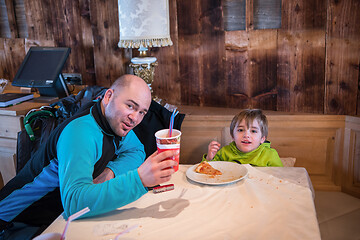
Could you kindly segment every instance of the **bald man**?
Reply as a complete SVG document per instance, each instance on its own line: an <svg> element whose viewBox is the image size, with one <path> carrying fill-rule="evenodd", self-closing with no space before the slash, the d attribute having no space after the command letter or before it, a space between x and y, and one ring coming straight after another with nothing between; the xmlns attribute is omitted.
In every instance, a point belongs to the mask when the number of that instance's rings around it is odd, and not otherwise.
<svg viewBox="0 0 360 240"><path fill-rule="evenodd" d="M52 132L48 140L36 153L14 179L9 182L0 192L0 238L9 239L30 239L39 232L39 227L48 225L59 215L64 212L65 218L88 206L91 211L84 216L88 217L108 212L132 202L139 198L147 192L149 187L168 181L174 172L172 168L178 162L164 159L180 154L176 152L168 151L158 154L155 152L144 161L145 155L144 147L136 136L132 129L140 123L147 112L151 102L151 95L148 85L140 78L133 75L124 75L115 81L105 94L101 101L91 103L80 112L64 122Z"/></svg>

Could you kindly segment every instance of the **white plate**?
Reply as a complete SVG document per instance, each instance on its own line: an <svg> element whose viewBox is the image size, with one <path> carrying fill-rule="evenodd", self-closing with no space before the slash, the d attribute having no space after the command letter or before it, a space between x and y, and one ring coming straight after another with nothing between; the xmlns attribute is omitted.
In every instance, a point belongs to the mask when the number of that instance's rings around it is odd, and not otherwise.
<svg viewBox="0 0 360 240"><path fill-rule="evenodd" d="M186 176L191 180L200 183L210 185L219 185L233 183L239 181L243 179L247 176L248 172L247 168L238 163L222 161L210 161L209 164L216 169L220 170L222 173L222 175L215 175L215 176L198 173L194 171L199 164L197 164L189 168L186 172Z"/></svg>

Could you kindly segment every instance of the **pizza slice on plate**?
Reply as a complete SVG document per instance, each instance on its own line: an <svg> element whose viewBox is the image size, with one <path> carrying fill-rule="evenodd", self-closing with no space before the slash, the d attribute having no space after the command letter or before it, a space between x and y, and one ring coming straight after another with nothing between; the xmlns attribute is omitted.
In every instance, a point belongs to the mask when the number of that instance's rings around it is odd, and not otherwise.
<svg viewBox="0 0 360 240"><path fill-rule="evenodd" d="M222 172L212 167L207 161L204 161L202 162L196 167L195 172L209 175L222 175Z"/></svg>

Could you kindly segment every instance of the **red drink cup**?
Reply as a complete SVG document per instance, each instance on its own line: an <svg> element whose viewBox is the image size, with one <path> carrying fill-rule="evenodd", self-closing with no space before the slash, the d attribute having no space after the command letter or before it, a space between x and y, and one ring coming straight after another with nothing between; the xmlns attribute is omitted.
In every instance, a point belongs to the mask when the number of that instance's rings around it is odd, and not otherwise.
<svg viewBox="0 0 360 240"><path fill-rule="evenodd" d="M164 130L160 130L155 133L156 140L158 153L169 150L176 150L180 151L180 141L181 133L179 130L173 129L172 131L172 135L173 136L169 137L169 129L162 129ZM173 158L166 158L175 160L179 165L179 155L178 155ZM178 165L174 167L175 173L178 169Z"/></svg>

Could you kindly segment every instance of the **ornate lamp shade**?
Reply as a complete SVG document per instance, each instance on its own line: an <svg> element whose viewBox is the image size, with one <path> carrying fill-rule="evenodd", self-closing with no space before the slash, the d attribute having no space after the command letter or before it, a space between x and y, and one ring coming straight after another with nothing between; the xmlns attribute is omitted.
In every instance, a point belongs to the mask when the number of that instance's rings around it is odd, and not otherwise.
<svg viewBox="0 0 360 240"><path fill-rule="evenodd" d="M168 46L173 45L170 36L169 11L169 4L168 0L118 0L120 35L120 40L118 44L119 47L125 48L156 47Z"/></svg>
<svg viewBox="0 0 360 240"><path fill-rule="evenodd" d="M119 21L120 33L120 40L117 46L124 48L139 48L140 56L131 59L130 67L134 69L134 74L142 78L148 85L152 93L153 91L151 85L154 79L154 70L158 63L156 58L148 56L146 52L148 47L157 47L170 46L173 44L170 37L169 6L168 0L118 0ZM158 102L162 101L153 94L153 99Z"/></svg>

